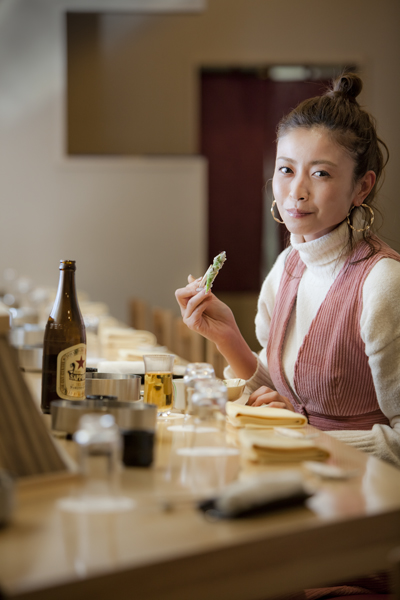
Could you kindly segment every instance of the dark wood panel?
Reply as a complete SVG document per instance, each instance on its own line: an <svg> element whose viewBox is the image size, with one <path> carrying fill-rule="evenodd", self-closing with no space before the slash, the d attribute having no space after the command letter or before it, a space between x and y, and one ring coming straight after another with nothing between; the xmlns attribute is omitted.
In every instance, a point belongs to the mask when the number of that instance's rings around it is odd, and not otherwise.
<svg viewBox="0 0 400 600"><path fill-rule="evenodd" d="M214 291L231 292L258 292L262 282L262 260L265 180L272 176L275 159L276 129L279 120L302 100L322 93L326 86L326 82L316 81L279 82L260 76L258 70L211 71L203 70L201 78L201 153L207 157L209 166L208 197L208 256L210 263L214 256L223 250L227 252L228 261L215 283ZM288 238L285 226L279 226L280 250L284 248Z"/></svg>
<svg viewBox="0 0 400 600"><path fill-rule="evenodd" d="M201 153L207 157L209 162L208 249L210 263L214 256L224 249L227 253L228 261L215 283L215 290L228 291L249 291L258 290L260 284L259 267L261 260L262 212L263 164L263 149L264 145L262 81L254 77L234 73L228 76L203 73L202 79L201 118Z"/></svg>
<svg viewBox="0 0 400 600"><path fill-rule="evenodd" d="M66 46L67 88L66 98L67 120L66 125L67 131L66 150L68 154L92 154L107 152L106 140L103 130L104 116L103 112L104 92L102 88L102 69L99 33L100 17L97 13L79 13L67 12L66 17Z"/></svg>

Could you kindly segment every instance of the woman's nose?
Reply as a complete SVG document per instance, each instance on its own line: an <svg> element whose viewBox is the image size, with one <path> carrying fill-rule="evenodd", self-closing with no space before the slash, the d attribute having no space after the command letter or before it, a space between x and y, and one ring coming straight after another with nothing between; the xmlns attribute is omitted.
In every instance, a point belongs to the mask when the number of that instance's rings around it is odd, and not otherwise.
<svg viewBox="0 0 400 600"><path fill-rule="evenodd" d="M309 194L307 190L306 184L303 178L297 178L292 181L290 195L294 200L298 201L302 201L307 199Z"/></svg>

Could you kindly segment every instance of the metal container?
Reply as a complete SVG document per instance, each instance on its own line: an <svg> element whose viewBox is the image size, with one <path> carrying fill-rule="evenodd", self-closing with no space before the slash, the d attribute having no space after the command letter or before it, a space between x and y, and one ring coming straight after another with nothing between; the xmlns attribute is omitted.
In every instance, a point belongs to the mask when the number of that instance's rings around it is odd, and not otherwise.
<svg viewBox="0 0 400 600"><path fill-rule="evenodd" d="M20 347L24 346L35 347L43 346L45 327L41 325L35 324L23 324L25 325L12 327L9 332L9 338L10 344L16 347Z"/></svg>
<svg viewBox="0 0 400 600"><path fill-rule="evenodd" d="M140 400L140 389L141 379L140 375L132 374L104 373L92 372L86 372L85 390L86 396L98 395L107 396L116 396L120 402L136 401Z"/></svg>
<svg viewBox="0 0 400 600"><path fill-rule="evenodd" d="M23 346L23 347L17 347L19 365L21 370L28 372L42 372L43 347L35 347Z"/></svg>
<svg viewBox="0 0 400 600"><path fill-rule="evenodd" d="M23 371L32 372L39 372L42 370L43 350L44 327L40 325L28 323L17 327L11 328L9 332L9 341L12 346L16 348L18 355L19 366Z"/></svg>
<svg viewBox="0 0 400 600"><path fill-rule="evenodd" d="M11 326L12 328L16 328L27 325L38 324L39 320L39 314L38 310L30 307L22 307L18 309L12 307L10 308Z"/></svg>
<svg viewBox="0 0 400 600"><path fill-rule="evenodd" d="M116 423L122 430L132 430L155 431L157 415L157 406L152 404L113 401L99 400L79 400L75 401L65 400L58 400L51 403L51 413L52 429L56 431L64 432L71 435L79 429L79 421L82 416L86 414L100 413L113 415Z"/></svg>

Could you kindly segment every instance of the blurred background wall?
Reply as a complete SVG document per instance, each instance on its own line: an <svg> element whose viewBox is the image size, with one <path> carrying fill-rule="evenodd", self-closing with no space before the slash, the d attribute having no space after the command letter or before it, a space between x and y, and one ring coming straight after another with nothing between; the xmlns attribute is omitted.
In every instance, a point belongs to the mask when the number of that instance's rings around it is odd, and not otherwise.
<svg viewBox="0 0 400 600"><path fill-rule="evenodd" d="M90 35L76 35L85 14L68 30L66 10L74 20L80 1L26 0L0 0L0 275L8 266L40 285L57 285L59 258L77 259L77 283L92 299L107 302L113 315L126 321L128 298L138 295L153 304L175 309L174 289L184 284L188 273L199 275L207 265L207 161L200 155L200 68L243 68L267 65L357 65L364 81L361 103L377 118L379 133L389 146L391 157L380 201L385 221L380 235L399 251L400 237L397 227L400 215L396 174L400 158L399 121L398 117L400 37L398 33L400 6L398 0L327 0L207 0L204 11L162 14L156 21L142 12L104 12L89 16L85 26L92 28ZM238 317L251 330L254 317L255 292L237 305ZM74 96L67 85L80 79L79 94ZM146 106L152 115L150 128L146 119ZM82 146L73 146L81 131ZM85 147L85 133L89 132L89 144ZM68 39L68 31L74 32L74 40Z"/></svg>

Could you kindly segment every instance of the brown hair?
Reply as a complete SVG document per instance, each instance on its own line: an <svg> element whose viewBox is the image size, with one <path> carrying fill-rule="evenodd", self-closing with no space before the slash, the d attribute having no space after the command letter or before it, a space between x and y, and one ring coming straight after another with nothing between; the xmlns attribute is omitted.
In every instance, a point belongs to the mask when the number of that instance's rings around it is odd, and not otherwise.
<svg viewBox="0 0 400 600"><path fill-rule="evenodd" d="M389 153L387 146L377 135L375 119L369 113L362 109L356 99L362 89L362 80L355 73L344 73L334 80L331 86L323 96L319 96L306 100L301 103L279 122L277 129L277 139L281 138L291 130L299 127L310 128L319 126L324 127L330 132L337 143L348 151L355 161L354 174L354 182L358 181L367 171L372 170L376 176L376 183L363 203L371 205L382 182L384 169L388 161ZM371 230L367 230L363 235L371 249L371 255L375 253L377 249L370 237ZM349 228L349 241L350 251L354 246L353 230Z"/></svg>

